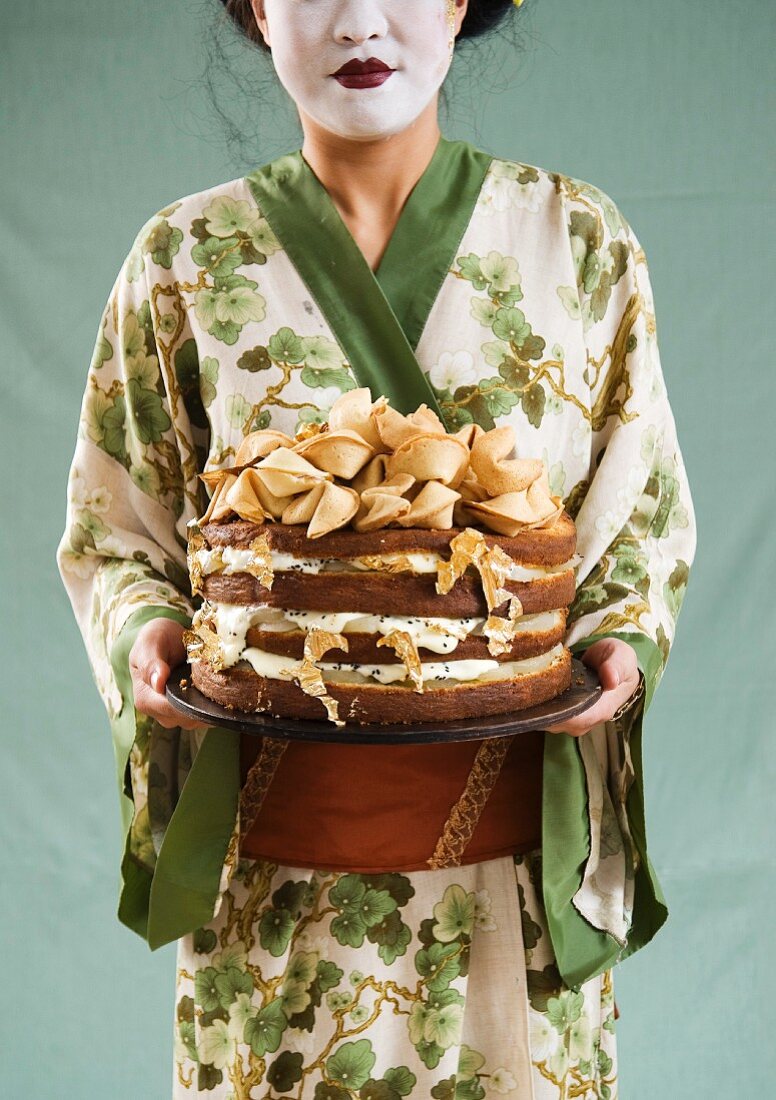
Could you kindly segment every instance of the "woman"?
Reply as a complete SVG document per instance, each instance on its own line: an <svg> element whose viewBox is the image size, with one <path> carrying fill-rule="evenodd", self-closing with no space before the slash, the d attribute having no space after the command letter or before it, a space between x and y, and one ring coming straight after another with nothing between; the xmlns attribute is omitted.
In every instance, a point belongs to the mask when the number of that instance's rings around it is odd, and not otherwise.
<svg viewBox="0 0 776 1100"><path fill-rule="evenodd" d="M141 230L111 292L92 360L69 483L68 519L57 558L114 731L126 843L119 917L154 947L178 939L174 1096L347 1098L616 1096L617 1087L612 966L644 945L666 919L665 904L646 850L640 745L642 721L666 662L696 545L692 504L661 372L647 265L636 236L612 200L591 184L444 139L437 122L438 93L458 41L515 16L514 4L476 0L228 0L226 12L271 60L297 107L304 133L302 150L160 210ZM186 566L186 524L207 507L199 472L228 465L245 433L269 426L289 433L325 418L334 399L360 384L407 412L423 401L439 409L451 431L467 423L514 425L520 455L542 455L578 527L578 588L567 641L597 671L605 691L590 711L543 734L541 837L526 850L450 868L355 873L249 857L239 846L238 796L244 772L239 735L182 721L163 694L170 670L186 658L181 636L195 609ZM314 830L315 790L302 791L279 770L273 784Z"/></svg>

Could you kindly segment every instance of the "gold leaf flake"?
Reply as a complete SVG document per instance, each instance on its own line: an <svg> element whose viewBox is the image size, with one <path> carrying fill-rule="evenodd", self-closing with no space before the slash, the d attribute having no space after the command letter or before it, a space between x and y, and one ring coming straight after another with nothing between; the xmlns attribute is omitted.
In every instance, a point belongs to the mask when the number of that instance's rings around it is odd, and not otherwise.
<svg viewBox="0 0 776 1100"><path fill-rule="evenodd" d="M320 698L326 709L328 717L335 725L340 726L345 724L338 716L338 702L327 693L321 671L314 662L318 660L331 648L337 648L348 651L348 642L343 634L326 631L320 628L312 627L305 638L303 659L299 668L291 672L292 677L303 691L310 696Z"/></svg>
<svg viewBox="0 0 776 1100"><path fill-rule="evenodd" d="M225 567L222 556L221 548L216 547L211 550L198 527L192 527L189 534L187 549L187 561L192 587L192 594L202 593L202 580L204 575L212 573L222 572ZM200 550L210 553L210 560L206 571L200 557Z"/></svg>
<svg viewBox="0 0 776 1100"><path fill-rule="evenodd" d="M517 596L513 595L510 599L508 614L506 618L494 615L489 616L483 628L483 633L488 637L488 650L494 657L509 651L517 631L517 623L523 612L522 604Z"/></svg>
<svg viewBox="0 0 776 1100"><path fill-rule="evenodd" d="M256 577L264 587L271 589L274 578L274 572L271 559L271 554L266 533L262 532L248 545L254 556L254 560L246 567L245 571Z"/></svg>
<svg viewBox="0 0 776 1100"><path fill-rule="evenodd" d="M447 594L470 565L475 565L486 546L484 535L473 528L467 527L450 541L451 556L449 560L440 560L437 567L436 591L440 594Z"/></svg>
<svg viewBox="0 0 776 1100"><path fill-rule="evenodd" d="M187 651L188 660L205 660L214 671L220 671L226 667L225 659L218 635L207 625L207 619L203 618L199 622L195 630L183 630L182 639Z"/></svg>
<svg viewBox="0 0 776 1100"><path fill-rule="evenodd" d="M509 591L502 587L512 564L512 559L498 546L489 547L485 544L483 550L474 563L479 572L483 590L489 612L511 597Z"/></svg>
<svg viewBox="0 0 776 1100"><path fill-rule="evenodd" d="M414 690L420 693L424 691L421 661L414 641L408 632L394 629L378 640L377 646L391 646L404 665L409 677L415 685Z"/></svg>
<svg viewBox="0 0 776 1100"><path fill-rule="evenodd" d="M367 569L390 573L409 572L415 571L407 555L398 553L389 558L376 554L357 557L352 560Z"/></svg>

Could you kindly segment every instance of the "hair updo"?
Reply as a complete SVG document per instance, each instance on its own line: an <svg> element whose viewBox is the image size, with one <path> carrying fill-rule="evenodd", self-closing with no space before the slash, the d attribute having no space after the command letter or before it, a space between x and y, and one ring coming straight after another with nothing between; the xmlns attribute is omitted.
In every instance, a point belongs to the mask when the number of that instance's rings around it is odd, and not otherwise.
<svg viewBox="0 0 776 1100"><path fill-rule="evenodd" d="M456 40L476 38L496 29L510 13L516 14L517 10L513 0L469 0L468 8ZM251 43L268 52L269 48L266 44L256 22L251 5L250 0L221 0L228 16L238 29Z"/></svg>

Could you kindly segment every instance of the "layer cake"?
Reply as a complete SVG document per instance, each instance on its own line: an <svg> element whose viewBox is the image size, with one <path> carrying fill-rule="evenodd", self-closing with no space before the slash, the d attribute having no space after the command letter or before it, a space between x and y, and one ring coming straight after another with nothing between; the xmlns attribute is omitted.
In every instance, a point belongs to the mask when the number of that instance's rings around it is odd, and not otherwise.
<svg viewBox="0 0 776 1100"><path fill-rule="evenodd" d="M272 431L250 433L237 451L233 466L202 475L214 492L206 513L190 525L188 558L193 591L203 599L185 639L195 687L232 711L357 724L445 721L516 711L557 696L571 684L571 656L564 644L567 610L575 591L575 525L549 490L545 465L538 460L509 458L515 443L511 429L484 431L473 424L452 435L425 406L406 418L359 389L344 395L331 410L328 424L294 439Z"/></svg>

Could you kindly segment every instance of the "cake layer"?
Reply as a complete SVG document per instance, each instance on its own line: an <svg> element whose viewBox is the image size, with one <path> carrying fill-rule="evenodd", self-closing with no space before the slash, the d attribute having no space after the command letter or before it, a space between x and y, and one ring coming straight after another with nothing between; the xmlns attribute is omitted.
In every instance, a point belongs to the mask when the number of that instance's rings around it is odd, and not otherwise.
<svg viewBox="0 0 776 1100"><path fill-rule="evenodd" d="M257 577L247 573L228 574L209 574L202 578L202 594L208 601L231 604L259 604L272 607L336 612L344 609L379 614L393 614L398 609L411 609L416 616L444 616L452 618L487 615L488 610L480 578L468 573L458 579L450 592L444 595L437 593L434 575L418 575L371 573L358 574L357 580L352 574L298 574L294 572L275 573L272 588L266 588ZM505 581L504 588L519 598L526 614L569 606L575 596L575 575L572 569L527 581ZM506 601L501 610L506 611Z"/></svg>
<svg viewBox="0 0 776 1100"><path fill-rule="evenodd" d="M410 551L348 558L298 557L284 551L271 550L268 555L272 572L318 573L347 572L351 574L369 571L412 574L437 574L441 564L448 559L446 555L431 551ZM233 574L252 570L256 562L256 552L242 547L224 546L195 550L189 558L202 576L212 573ZM578 560L576 556L557 565L528 565L513 561L509 567L507 576L513 580L529 580L573 568Z"/></svg>
<svg viewBox="0 0 776 1100"><path fill-rule="evenodd" d="M299 558L338 558L345 559L378 554L423 551L440 553L449 558L449 542L464 529L455 527L447 530L409 528L384 528L371 532L358 532L350 528L339 529L315 539L309 539L303 524L268 523L261 525L241 520L228 523L208 523L200 526L201 533L209 547L228 546L247 548L258 535L265 533L270 550L288 553ZM549 566L562 564L573 556L576 545L576 530L573 520L564 512L551 527L526 528L513 537L482 531L488 546L498 546L515 561L530 565Z"/></svg>
<svg viewBox="0 0 776 1100"><path fill-rule="evenodd" d="M443 681L432 687L427 683L422 694L410 686L334 682L323 672L327 693L338 702L339 718L347 722L408 724L428 721L441 722L521 710L554 697L568 688L571 682L571 653L563 646L548 667L513 677L450 684ZM193 661L191 667L191 681L203 694L229 709L266 713L278 717L325 720L326 712L321 699L306 694L294 681L260 675L242 662L233 668L216 673L206 661Z"/></svg>
<svg viewBox="0 0 776 1100"><path fill-rule="evenodd" d="M455 660L495 660L501 662L530 657L544 652L563 640L565 632L565 620L549 631L517 634L507 652L495 656L487 649L488 639L482 635L471 635L459 641L448 651L454 654ZM246 635L246 645L261 649L269 653L302 659L306 633L302 631L269 631L256 628L249 628ZM348 632L347 637L348 651L336 650L329 651L350 661L364 663L385 663L392 651L388 645L377 645L383 635L376 633ZM438 658L438 652L418 645L418 653L422 661Z"/></svg>

